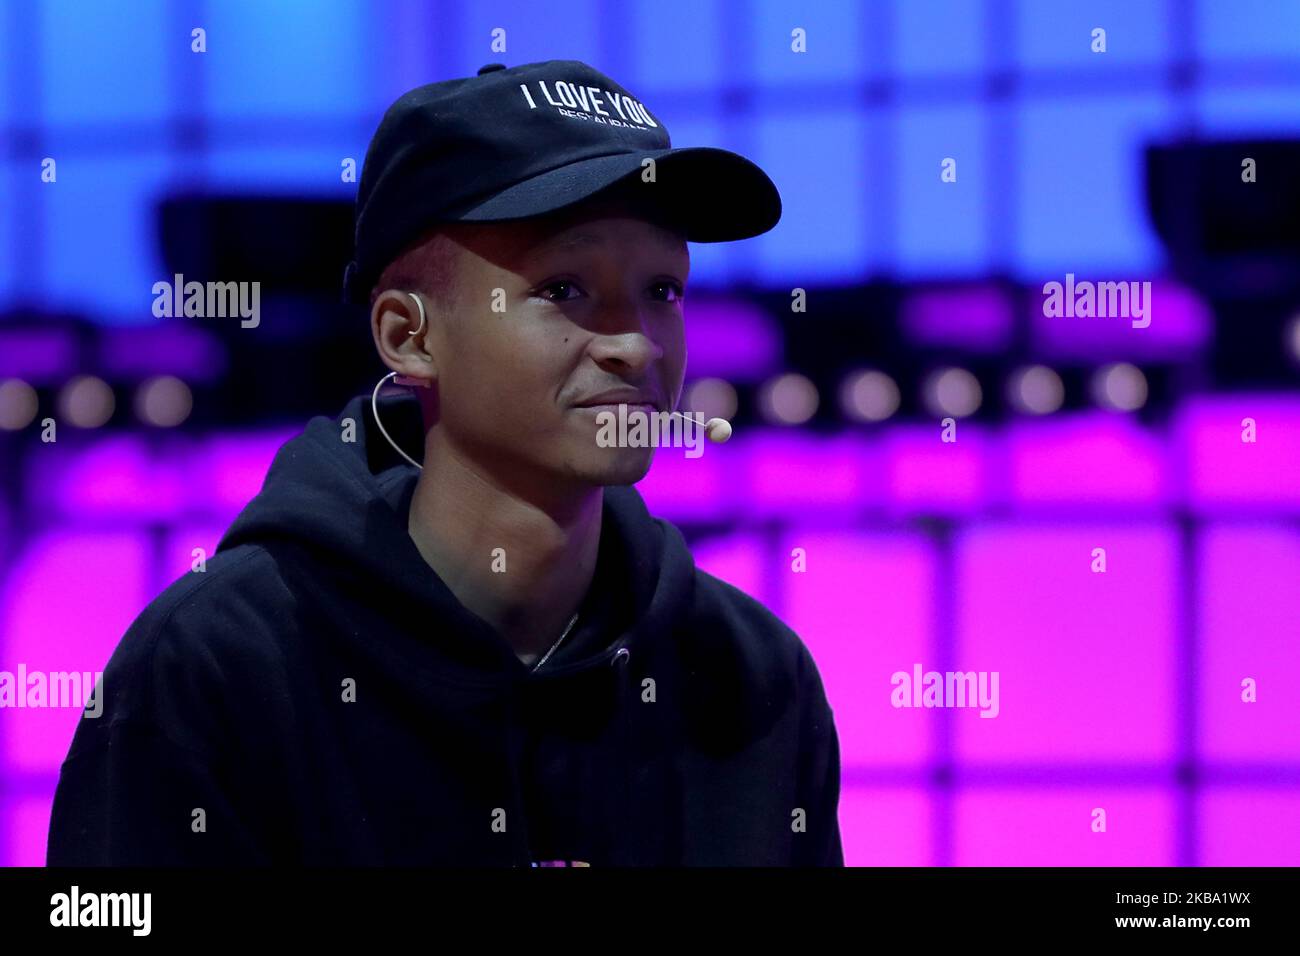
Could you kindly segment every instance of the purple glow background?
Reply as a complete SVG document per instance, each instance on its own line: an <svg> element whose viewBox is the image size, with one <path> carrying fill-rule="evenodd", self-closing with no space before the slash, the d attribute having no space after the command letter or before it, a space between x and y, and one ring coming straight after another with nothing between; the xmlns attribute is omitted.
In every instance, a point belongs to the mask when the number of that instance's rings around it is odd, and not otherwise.
<svg viewBox="0 0 1300 956"><path fill-rule="evenodd" d="M903 425L857 441L747 435L713 456L717 472L702 484L687 483L662 456L642 490L662 512L751 516L760 526L745 536L719 536L696 546L700 565L760 596L803 636L819 663L840 731L845 780L841 811L847 862L866 865L1293 865L1300 860L1300 693L1300 399L1226 395L1188 401L1164 432L1104 413L1068 415L991 432L967 427L957 445L941 445L927 428ZM890 675L920 661L926 670L999 670L1001 713L993 720L969 710L894 709L889 703ZM1269 439L1254 446L1240 442L1241 417L1269 421ZM1096 805L1107 809L1109 831L1102 839L1085 822ZM1261 688L1258 704L1240 702L1240 680L1249 675ZM789 555L796 546L807 551L807 572L792 572ZM1107 573L1089 570L1093 547L1107 549Z"/></svg>
<svg viewBox="0 0 1300 956"><path fill-rule="evenodd" d="M691 533L699 565L762 599L802 636L818 661L839 728L843 766L842 827L849 864L1223 864L1284 865L1300 861L1300 693L1300 400L1227 394L1188 401L1164 432L1099 412L995 430L967 427L957 445L941 445L925 426L901 425L835 438L754 429L692 461L679 449L661 449L641 489L653 511L692 530L701 519L730 523L725 534ZM198 438L115 435L53 449L33 461L27 492L39 520L8 558L0 599L0 634L7 668L99 670L133 617L154 594L188 568L192 547L212 550L225 524L257 489L274 449L291 431ZM49 800L78 712L26 709L3 712L0 764L8 779L0 845L7 864L42 864ZM890 674L918 662L927 670L998 670L1001 714L986 720L973 710L895 709L889 704ZM1236 424L1247 413L1261 423L1259 444L1241 444ZM1259 703L1241 704L1238 684L1247 675L1259 681ZM1089 832L1089 811L1106 807L1108 833ZM1089 571L1093 547L1107 549L1107 573ZM791 571L793 548L805 549L807 571Z"/></svg>

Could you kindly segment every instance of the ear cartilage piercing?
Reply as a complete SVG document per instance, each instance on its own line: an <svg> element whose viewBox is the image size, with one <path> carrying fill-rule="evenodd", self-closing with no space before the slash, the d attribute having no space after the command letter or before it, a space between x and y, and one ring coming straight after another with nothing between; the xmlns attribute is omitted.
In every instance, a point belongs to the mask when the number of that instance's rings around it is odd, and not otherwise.
<svg viewBox="0 0 1300 956"><path fill-rule="evenodd" d="M420 320L417 329L408 332L408 336L414 336L420 334L424 329L426 322L426 315L424 306L418 294L409 292L407 293L415 302L420 316Z"/></svg>

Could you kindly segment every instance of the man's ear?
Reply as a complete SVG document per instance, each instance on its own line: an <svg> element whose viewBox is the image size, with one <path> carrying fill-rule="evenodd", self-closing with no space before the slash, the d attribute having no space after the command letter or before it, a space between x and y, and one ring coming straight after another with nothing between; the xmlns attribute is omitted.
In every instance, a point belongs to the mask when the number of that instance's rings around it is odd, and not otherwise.
<svg viewBox="0 0 1300 956"><path fill-rule="evenodd" d="M430 388L437 377L436 363L426 344L429 328L429 308L417 292L392 289L379 294L372 306L371 315L372 335L381 361L396 374L395 380L397 384Z"/></svg>

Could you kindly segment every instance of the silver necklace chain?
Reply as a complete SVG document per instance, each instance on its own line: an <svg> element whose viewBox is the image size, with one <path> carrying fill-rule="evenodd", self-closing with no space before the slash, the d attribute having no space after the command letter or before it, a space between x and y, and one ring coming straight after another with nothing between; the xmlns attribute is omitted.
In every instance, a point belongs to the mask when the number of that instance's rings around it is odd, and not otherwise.
<svg viewBox="0 0 1300 956"><path fill-rule="evenodd" d="M395 377L398 373L392 372L377 383L373 392L371 405L374 419L384 437L394 449L411 464L422 470L422 465L409 457L393 440L384 428L379 418L377 407L377 398L380 387L391 377ZM531 671L535 672L544 664L569 634L577 620L579 613L575 612L557 641L550 648L543 657L532 666ZM423 307L419 300L416 296L417 306L419 304L423 323Z"/></svg>
<svg viewBox="0 0 1300 956"><path fill-rule="evenodd" d="M542 658L541 657L531 669L534 673L545 663L568 635L576 623L578 616L576 611L557 641L551 647Z"/></svg>

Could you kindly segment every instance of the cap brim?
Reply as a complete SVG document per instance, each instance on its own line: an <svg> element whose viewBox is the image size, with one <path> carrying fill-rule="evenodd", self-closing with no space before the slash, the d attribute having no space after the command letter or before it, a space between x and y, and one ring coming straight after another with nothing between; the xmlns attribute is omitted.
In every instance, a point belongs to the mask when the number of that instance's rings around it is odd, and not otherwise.
<svg viewBox="0 0 1300 956"><path fill-rule="evenodd" d="M768 232L779 221L782 210L780 196L773 182L756 164L734 152L713 147L683 147L589 158L543 173L515 185L454 216L458 221L487 222L526 218L557 212L622 183L635 184L634 195L667 220L681 228L688 241L705 243L740 240ZM642 181L643 162L647 157L655 160L654 181Z"/></svg>

